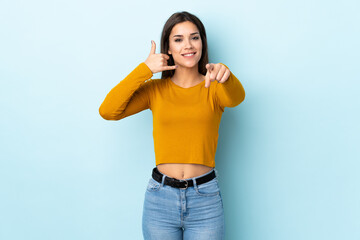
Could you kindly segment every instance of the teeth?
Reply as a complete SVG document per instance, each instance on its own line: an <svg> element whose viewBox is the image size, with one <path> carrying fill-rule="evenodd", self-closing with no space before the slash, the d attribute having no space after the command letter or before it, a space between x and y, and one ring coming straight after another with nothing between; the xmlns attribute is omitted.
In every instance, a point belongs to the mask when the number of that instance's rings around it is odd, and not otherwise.
<svg viewBox="0 0 360 240"><path fill-rule="evenodd" d="M191 56L195 54L193 53L191 54L186 54L183 56Z"/></svg>

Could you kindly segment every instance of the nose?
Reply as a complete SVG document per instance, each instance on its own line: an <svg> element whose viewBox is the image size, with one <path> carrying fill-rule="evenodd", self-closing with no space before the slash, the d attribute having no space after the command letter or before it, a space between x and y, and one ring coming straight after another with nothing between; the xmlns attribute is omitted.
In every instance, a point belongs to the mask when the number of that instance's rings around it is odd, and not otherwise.
<svg viewBox="0 0 360 240"><path fill-rule="evenodd" d="M186 40L185 43L185 48L190 48L191 50L192 46L191 41L190 40Z"/></svg>

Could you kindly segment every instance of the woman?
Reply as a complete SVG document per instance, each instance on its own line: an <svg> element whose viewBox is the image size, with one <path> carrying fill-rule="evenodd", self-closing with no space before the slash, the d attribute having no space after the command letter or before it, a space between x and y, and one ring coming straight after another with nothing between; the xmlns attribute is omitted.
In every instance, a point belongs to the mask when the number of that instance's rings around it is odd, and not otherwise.
<svg viewBox="0 0 360 240"><path fill-rule="evenodd" d="M146 60L138 65L132 72L108 93L99 110L101 116L107 120L119 120L147 109L151 109L153 116L153 131L156 165L149 180L145 194L142 221L142 228L144 239L169 240L184 239L188 240L193 239L224 239L225 233L225 225L223 203L218 183L217 172L215 168L215 158L220 120L225 107L234 107L240 104L245 98L245 91L239 80L234 76L226 65L222 63L208 63L208 58L206 34L204 26L197 17L187 12L176 12L168 19L164 26L161 37L161 53L155 54L156 47L155 42L151 41L152 45L150 53ZM162 79L150 79L156 72L162 72Z"/></svg>

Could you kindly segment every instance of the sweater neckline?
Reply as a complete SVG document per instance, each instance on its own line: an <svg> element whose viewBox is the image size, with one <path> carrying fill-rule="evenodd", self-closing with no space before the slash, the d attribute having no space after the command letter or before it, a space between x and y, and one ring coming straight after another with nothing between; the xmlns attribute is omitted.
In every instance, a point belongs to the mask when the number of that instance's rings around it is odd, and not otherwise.
<svg viewBox="0 0 360 240"><path fill-rule="evenodd" d="M174 83L171 79L171 77L168 77L168 81L170 81L172 85L178 88L183 89L190 89L198 87L205 83L205 79L199 83L193 86L186 88L180 86Z"/></svg>

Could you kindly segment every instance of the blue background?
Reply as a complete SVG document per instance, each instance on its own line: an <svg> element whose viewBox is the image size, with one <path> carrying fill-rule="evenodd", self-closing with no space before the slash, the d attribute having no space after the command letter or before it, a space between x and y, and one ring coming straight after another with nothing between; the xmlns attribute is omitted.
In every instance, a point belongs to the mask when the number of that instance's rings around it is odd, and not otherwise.
<svg viewBox="0 0 360 240"><path fill-rule="evenodd" d="M216 162L225 209L227 240L311 240L360 239L359 115L359 54L360 30L359 4L355 1L327 1L323 0L285 1L254 0L250 1L135 1L35 0L31 1L5 0L0 2L0 80L1 111L0 192L0 240L34 239L39 240L77 239L142 239L141 226L142 207L146 185L155 164L152 134L152 113L147 110L119 121L106 121L99 115L98 110L107 93L140 63L146 60L151 48L151 39L157 43L156 53L160 52L160 36L163 25L172 13L185 10L198 16L205 25L208 37L210 62L226 64L242 83L246 92L246 100L235 108L226 108L222 118ZM161 78L158 72L152 78Z"/></svg>

